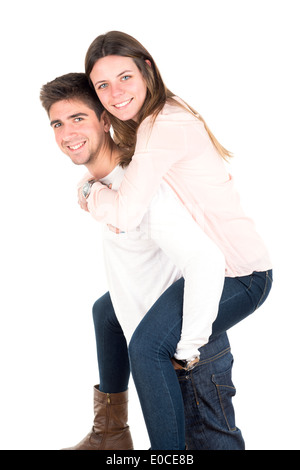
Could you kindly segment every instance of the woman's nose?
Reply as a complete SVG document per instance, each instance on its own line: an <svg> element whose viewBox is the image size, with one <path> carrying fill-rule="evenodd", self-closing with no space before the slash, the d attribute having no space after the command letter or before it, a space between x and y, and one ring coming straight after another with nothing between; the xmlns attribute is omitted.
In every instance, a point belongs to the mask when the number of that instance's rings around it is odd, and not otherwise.
<svg viewBox="0 0 300 470"><path fill-rule="evenodd" d="M112 84L111 87L111 94L114 98L122 95L124 92L122 87L121 84L117 83L118 84Z"/></svg>

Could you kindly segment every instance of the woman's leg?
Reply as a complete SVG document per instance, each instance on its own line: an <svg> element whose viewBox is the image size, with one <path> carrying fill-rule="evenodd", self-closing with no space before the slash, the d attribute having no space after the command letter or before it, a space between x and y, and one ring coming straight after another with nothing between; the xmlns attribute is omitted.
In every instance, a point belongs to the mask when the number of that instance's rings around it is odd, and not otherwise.
<svg viewBox="0 0 300 470"><path fill-rule="evenodd" d="M147 428L152 450L185 450L185 433L183 400L177 376L172 364L171 359L175 352L180 336L182 320L182 303L183 291L180 284L172 290L172 295L168 297L165 303L163 294L145 316L135 331L129 345L129 354L132 376L134 380Z"/></svg>
<svg viewBox="0 0 300 470"><path fill-rule="evenodd" d="M211 338L228 330L239 322L244 319L255 311L261 306L268 296L272 286L272 270L264 272L255 272L252 274L247 276L232 278L227 277L225 280L224 287L220 302L218 315L213 325Z"/></svg>
<svg viewBox="0 0 300 470"><path fill-rule="evenodd" d="M94 303L93 310L93 315L95 330L100 381L100 385L94 387L94 420L92 429L78 444L65 450L133 450L133 444L127 420L128 414L128 396L129 364L127 346L122 330L116 318L108 292Z"/></svg>
<svg viewBox="0 0 300 470"><path fill-rule="evenodd" d="M180 279L171 286L158 300L149 311L136 330L129 345L129 353L133 378L136 386L153 450L163 449L172 450L184 449L184 415L182 398L177 378L170 360L173 356L180 338L182 319L184 280ZM239 278L226 278L218 315L213 327L212 337L216 337L249 315L261 305L268 295L272 284L271 271L264 273L257 273Z"/></svg>
<svg viewBox="0 0 300 470"><path fill-rule="evenodd" d="M118 393L126 391L128 386L130 371L127 344L121 327L116 317L109 293L107 293L96 301L93 307L93 316L96 340L98 364L100 381L99 390L105 393Z"/></svg>
<svg viewBox="0 0 300 470"><path fill-rule="evenodd" d="M264 272L255 272L251 275L233 278L227 277L225 279L223 291L220 301L218 316L213 324L211 337L214 337L229 330L232 327L244 319L255 311L262 305L269 295L272 286L273 278L272 270ZM184 280L185 279L181 278L170 286L162 295L159 300L159 307L165 305L165 310L173 309L175 314L178 315L180 311L182 316L183 302Z"/></svg>

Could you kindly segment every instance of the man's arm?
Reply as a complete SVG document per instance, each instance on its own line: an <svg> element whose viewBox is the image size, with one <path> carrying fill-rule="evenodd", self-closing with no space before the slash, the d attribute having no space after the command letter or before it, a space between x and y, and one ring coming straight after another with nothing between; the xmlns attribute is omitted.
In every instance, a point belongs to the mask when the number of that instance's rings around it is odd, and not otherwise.
<svg viewBox="0 0 300 470"><path fill-rule="evenodd" d="M175 359L189 360L199 356L198 349L208 342L212 329L212 325L217 315L225 277L225 260L223 254L217 246L204 232L194 220L188 211L181 203L171 188L164 184L154 198L150 207L148 222L142 222L141 227L152 238L183 273L185 281L182 335L175 355Z"/></svg>

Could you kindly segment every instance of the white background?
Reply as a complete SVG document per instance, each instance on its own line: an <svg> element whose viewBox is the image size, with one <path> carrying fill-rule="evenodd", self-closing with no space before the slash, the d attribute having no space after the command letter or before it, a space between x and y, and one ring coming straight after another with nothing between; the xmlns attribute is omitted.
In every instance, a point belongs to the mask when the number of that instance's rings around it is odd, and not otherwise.
<svg viewBox="0 0 300 470"><path fill-rule="evenodd" d="M276 450L300 449L299 425L299 283L297 278L299 261L299 66L299 20L297 0L194 0L133 1L53 0L49 2L11 0L0 5L1 29L1 123L1 227L0 424L0 448L8 450L31 449L57 449L77 443L92 427L92 388L98 378L91 308L94 301L107 291L103 266L99 225L77 207L76 184L86 169L74 166L56 147L46 114L39 102L39 87L61 74L84 70L84 58L87 48L96 36L112 29L124 31L136 37L153 55L168 87L198 110L221 143L235 154L230 170L235 176L245 208L254 219L272 254L275 281L271 297L256 314L230 331L230 338L235 359L234 380L237 390L235 401L237 425L242 429L248 449ZM136 449L147 449L149 444L134 387L130 384L130 422Z"/></svg>

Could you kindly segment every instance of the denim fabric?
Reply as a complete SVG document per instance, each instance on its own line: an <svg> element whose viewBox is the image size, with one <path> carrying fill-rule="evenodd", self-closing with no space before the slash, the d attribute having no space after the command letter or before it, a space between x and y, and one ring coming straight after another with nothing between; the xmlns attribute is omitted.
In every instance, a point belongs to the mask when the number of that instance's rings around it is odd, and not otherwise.
<svg viewBox="0 0 300 470"><path fill-rule="evenodd" d="M116 317L109 293L107 293L94 303L93 310L94 329L96 338L97 356L100 381L99 390L105 393L117 393L124 392L128 387L130 372L127 344L123 331Z"/></svg>
<svg viewBox="0 0 300 470"><path fill-rule="evenodd" d="M185 424L185 438L188 450L244 450L245 446L241 431L236 427L234 410L232 399L235 395L236 391L232 381L232 368L233 360L227 335L224 333L210 340L207 345L200 349L201 354L200 361L192 371L176 371L184 400Z"/></svg>
<svg viewBox="0 0 300 470"><path fill-rule="evenodd" d="M213 325L212 336L228 330L249 315L255 312L264 302L268 296L272 286L273 278L272 270L264 272L255 272L250 275L246 276L231 278L225 278L224 289L221 297L218 315Z"/></svg>
<svg viewBox="0 0 300 470"><path fill-rule="evenodd" d="M152 307L140 323L134 333L129 346L129 355L132 374L139 397L151 444L152 450L181 450L185 448L184 416L184 407L177 377L170 360L174 355L181 333L184 287L184 280L180 279L167 289ZM219 308L218 317L213 326L212 339L252 313L264 302L271 288L272 271L257 273L239 278L226 278Z"/></svg>
<svg viewBox="0 0 300 470"><path fill-rule="evenodd" d="M213 448L217 445L224 449L243 449L243 441L239 430L235 429L233 408L229 397L234 395L234 388L230 381L232 360L225 366L225 359L229 362L230 353L222 354L224 350L224 341L228 341L225 331L255 311L267 299L272 283L272 270L238 278L226 278L218 315L213 327L212 335L208 344L201 349L201 361L206 359L205 350L210 357L216 354L217 358L204 368L202 362L190 375L190 379L183 380L180 371L179 380L170 360L174 355L181 334L184 280L180 279L167 289L152 307L138 326L132 338L128 348L131 371L139 397L151 444L152 450L184 450L186 439L191 449ZM100 376L100 390L107 392L123 391L127 385L129 376L128 355L125 349L126 342L121 329L115 317L109 296L108 294L96 302L93 309ZM206 396L207 392L211 397L211 389L206 384L213 384L213 388L219 398L218 402L214 402L215 409L210 410L211 404ZM220 421L216 424L212 413L219 413L220 407L224 407L226 419L223 415L227 428ZM193 390L198 389L199 402L197 414L194 409L195 402L191 400L191 383ZM221 397L225 397L227 391L227 400L220 401ZM188 428L185 432L185 415ZM196 427L199 431L196 438ZM203 435L200 439L200 428ZM215 351L212 355L211 348Z"/></svg>

